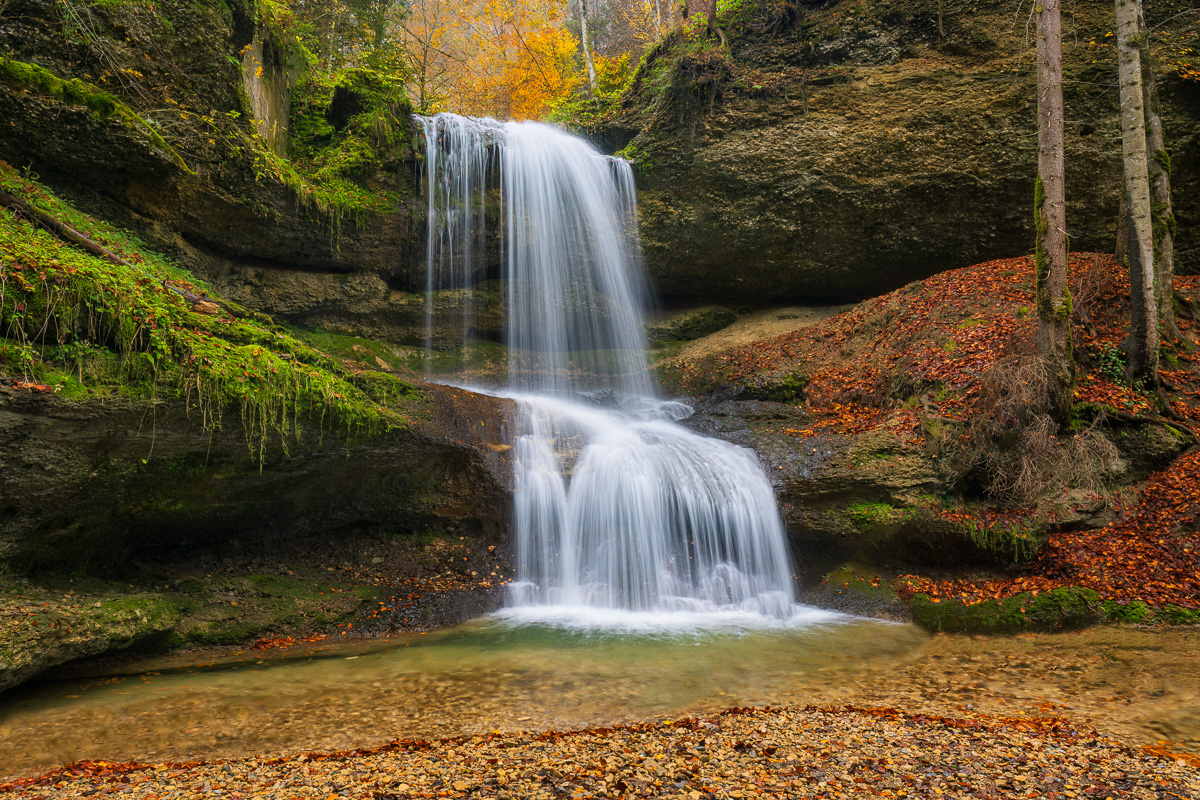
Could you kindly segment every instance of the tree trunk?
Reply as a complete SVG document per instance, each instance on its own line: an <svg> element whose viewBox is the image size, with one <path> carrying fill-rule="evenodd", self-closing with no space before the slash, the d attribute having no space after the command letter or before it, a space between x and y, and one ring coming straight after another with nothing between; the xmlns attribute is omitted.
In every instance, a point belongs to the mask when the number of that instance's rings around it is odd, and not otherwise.
<svg viewBox="0 0 1200 800"><path fill-rule="evenodd" d="M717 0L709 0L707 12L708 20L708 30L712 33L716 33L723 47L726 43L726 38L723 32L717 25Z"/></svg>
<svg viewBox="0 0 1200 800"><path fill-rule="evenodd" d="M1128 209L1124 191L1122 191L1119 204L1116 235L1114 249L1114 256L1118 264L1124 264L1128 256L1129 240Z"/></svg>
<svg viewBox="0 0 1200 800"><path fill-rule="evenodd" d="M1130 228L1129 255L1132 293L1131 304L1142 312L1133 314L1127 375L1132 379L1141 379L1156 386L1158 365L1158 314L1146 145L1145 119L1138 26L1138 0L1116 0L1116 10L1121 120L1125 185Z"/></svg>
<svg viewBox="0 0 1200 800"><path fill-rule="evenodd" d="M372 53L376 56L382 55L387 39L387 33L388 13L392 4L393 0L371 0L370 6L370 19L372 35Z"/></svg>
<svg viewBox="0 0 1200 800"><path fill-rule="evenodd" d="M1142 11L1142 1L1138 0L1138 8L1143 96L1146 124L1148 175L1151 189L1153 246L1159 322L1165 331L1176 338L1183 338L1175 319L1174 304L1174 265L1173 242L1176 224L1172 206L1170 180L1170 159L1165 147L1153 59L1149 46L1148 31Z"/></svg>
<svg viewBox="0 0 1200 800"><path fill-rule="evenodd" d="M315 24L317 40L317 51L318 68L327 70L330 66L332 48L331 44L334 12L331 7L325 7L320 10L316 17Z"/></svg>
<svg viewBox="0 0 1200 800"><path fill-rule="evenodd" d="M1049 400L1053 417L1062 425L1069 422L1073 392L1074 374L1071 339L1071 318L1072 304L1067 279L1067 257L1064 168L1064 139L1060 0L1043 0L1037 18L1038 105L1038 175L1035 191L1035 266L1039 322L1037 334L1038 350L1049 379Z"/></svg>
<svg viewBox="0 0 1200 800"><path fill-rule="evenodd" d="M581 41L589 82L589 95L594 95L597 88L597 76L594 64L589 32L587 0L580 0Z"/></svg>

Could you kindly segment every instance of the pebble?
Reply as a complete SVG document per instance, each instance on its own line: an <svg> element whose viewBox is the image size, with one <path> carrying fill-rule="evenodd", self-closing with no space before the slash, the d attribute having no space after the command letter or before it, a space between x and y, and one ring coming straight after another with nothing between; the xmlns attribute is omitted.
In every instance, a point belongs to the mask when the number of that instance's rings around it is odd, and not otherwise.
<svg viewBox="0 0 1200 800"><path fill-rule="evenodd" d="M69 798L115 794L140 800L165 800L211 796L281 800L342 797L381 800L416 798L657 797L686 798L919 798L945 796L964 798L1200 798L1200 758L1178 753L1154 753L1132 748L1053 718L946 718L881 709L782 707L734 709L708 717L577 731L480 735L436 741L398 741L374 750L158 765L82 762L38 777L0 786L0 793L16 798Z"/></svg>

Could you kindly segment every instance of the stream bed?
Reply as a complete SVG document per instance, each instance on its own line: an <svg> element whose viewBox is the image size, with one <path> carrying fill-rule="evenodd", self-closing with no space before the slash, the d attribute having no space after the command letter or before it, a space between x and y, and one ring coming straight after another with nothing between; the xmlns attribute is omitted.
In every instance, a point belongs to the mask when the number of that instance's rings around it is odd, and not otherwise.
<svg viewBox="0 0 1200 800"><path fill-rule="evenodd" d="M332 751L374 746L398 738L435 738L480 732L577 728L705 714L744 705L887 706L939 715L1065 716L1133 745L1169 740L1180 749L1200 753L1200 631L1102 628L1079 633L1001 638L929 636L912 627L819 613L810 624L779 630L618 634L484 620L437 632L384 641L324 642L273 651L235 651L175 656L126 666L117 674L41 682L0 696L0 777L29 776L78 759L180 761L302 751Z"/></svg>

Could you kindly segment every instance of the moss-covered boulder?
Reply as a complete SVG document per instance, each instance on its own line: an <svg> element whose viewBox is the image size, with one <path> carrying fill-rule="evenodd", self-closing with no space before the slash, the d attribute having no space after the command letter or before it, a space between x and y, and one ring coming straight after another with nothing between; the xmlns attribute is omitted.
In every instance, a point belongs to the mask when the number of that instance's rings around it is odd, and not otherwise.
<svg viewBox="0 0 1200 800"><path fill-rule="evenodd" d="M1050 632L1080 629L1104 620L1104 609L1095 590L1077 587L1066 587L1039 594L1024 593L999 601L965 602L956 598L932 599L927 595L918 595L909 602L913 621L930 632L988 634L1008 634L1021 631Z"/></svg>
<svg viewBox="0 0 1200 800"><path fill-rule="evenodd" d="M664 314L647 324L647 335L652 343L665 343L679 341L690 341L699 339L726 328L738 320L737 314L734 310L719 306L708 306Z"/></svg>

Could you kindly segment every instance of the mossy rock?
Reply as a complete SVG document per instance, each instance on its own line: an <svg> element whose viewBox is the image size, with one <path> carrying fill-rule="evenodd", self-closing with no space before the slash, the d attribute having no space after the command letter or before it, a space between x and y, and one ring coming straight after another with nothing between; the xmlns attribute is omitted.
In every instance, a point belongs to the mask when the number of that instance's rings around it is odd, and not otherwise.
<svg viewBox="0 0 1200 800"><path fill-rule="evenodd" d="M326 113L327 121L336 129L343 129L353 117L379 108L387 104L395 104L411 114L411 108L403 84L382 73L366 68L349 69L342 74L334 85L331 101Z"/></svg>
<svg viewBox="0 0 1200 800"><path fill-rule="evenodd" d="M688 341L696 340L717 332L733 324L737 319L737 313L727 307L711 306L686 311L668 316L647 326L648 339L655 342Z"/></svg>
<svg viewBox="0 0 1200 800"><path fill-rule="evenodd" d="M1103 611L1107 621L1115 623L1147 625L1200 625L1200 609L1186 608L1171 604L1156 609L1141 601L1134 601L1126 603L1113 600L1103 602Z"/></svg>
<svg viewBox="0 0 1200 800"><path fill-rule="evenodd" d="M785 403L792 403L803 399L805 390L809 382L808 376L804 373L793 371L783 371L760 377L752 382L748 382L742 393L743 398Z"/></svg>
<svg viewBox="0 0 1200 800"><path fill-rule="evenodd" d="M1002 601L992 600L971 604L955 599L936 602L926 594L917 595L911 600L910 609L915 623L931 632L986 634L1008 634L1021 631L1050 632L1081 629L1105 620L1104 606L1095 590L1079 587L1063 587L1044 594L1023 593Z"/></svg>

